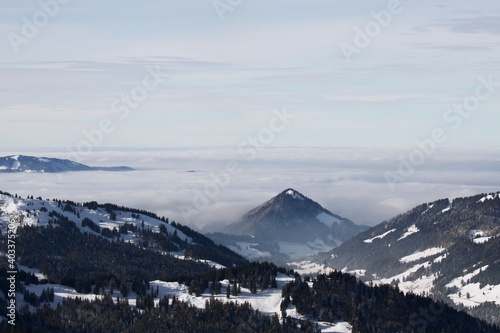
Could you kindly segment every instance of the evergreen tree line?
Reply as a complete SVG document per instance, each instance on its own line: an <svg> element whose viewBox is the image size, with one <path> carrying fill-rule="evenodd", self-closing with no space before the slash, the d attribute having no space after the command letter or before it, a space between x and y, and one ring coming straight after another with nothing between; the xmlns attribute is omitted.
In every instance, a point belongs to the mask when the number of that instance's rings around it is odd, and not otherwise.
<svg viewBox="0 0 500 333"><path fill-rule="evenodd" d="M121 240L108 240L90 233L81 233L74 224L62 215L46 227L24 227L18 229L17 251L19 262L29 267L36 267L46 275L51 283L66 285L75 288L78 292L85 293L93 292L98 293L100 288L107 288L114 283L115 288L130 289L138 291L147 289L146 282L153 280L175 281L181 276L192 276L201 275L213 269L209 265L189 260L181 260L169 255L161 255L155 251L145 249ZM90 290L92 285L97 291Z"/></svg>
<svg viewBox="0 0 500 333"><path fill-rule="evenodd" d="M207 301L204 311L174 298L164 297L156 305L152 303L139 309L130 306L126 299L114 303L110 296L106 296L101 299L91 301L79 299L66 299L54 309L47 306L40 307L35 312L31 312L26 308L16 316L16 326L10 326L5 320L0 325L0 333L6 332L33 333L57 333L61 332L84 333L162 333L166 332L187 333L221 333L231 332L238 333L253 332L271 333L320 332L317 326L309 321L295 320L287 317L282 323L276 314L272 316L264 315L253 309L249 303L239 304L212 299Z"/></svg>
<svg viewBox="0 0 500 333"><path fill-rule="evenodd" d="M407 332L412 333L416 332L435 333L449 332L486 333L496 333L500 332L499 328L471 316L463 312L456 310L441 302L435 302L427 298L410 294L405 294L394 287L387 285L374 286L365 284L351 275L336 271L326 275L320 275L310 284L297 276L294 282L287 284L282 291L284 299L281 306L283 311L292 303L300 313L314 319L331 322L340 321L346 321L352 324L352 333L374 333L378 332L391 333Z"/></svg>
<svg viewBox="0 0 500 333"><path fill-rule="evenodd" d="M207 291L213 295L215 295L223 293L221 281L226 280L230 283L226 288L226 294L227 298L239 295L242 287L249 289L253 294L270 288L274 289L278 287L276 277L278 272L286 274L293 272L288 270L276 267L274 264L267 262L258 263L257 261L244 266L236 266L210 271L203 275L195 276L187 276L179 279L180 282L188 286L188 293L198 296Z"/></svg>

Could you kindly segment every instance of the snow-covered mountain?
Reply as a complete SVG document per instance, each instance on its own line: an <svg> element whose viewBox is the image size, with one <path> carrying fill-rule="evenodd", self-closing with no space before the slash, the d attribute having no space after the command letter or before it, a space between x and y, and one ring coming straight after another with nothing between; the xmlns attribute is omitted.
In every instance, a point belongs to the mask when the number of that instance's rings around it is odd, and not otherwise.
<svg viewBox="0 0 500 333"><path fill-rule="evenodd" d="M207 261L216 266L246 263L245 259L228 249L217 245L210 239L186 226L170 221L151 212L109 204L100 204L94 201L85 203L37 198L22 198L0 191L0 234L6 235L10 224L14 221L16 228L32 227L49 228L57 225L56 220L68 221L79 233L94 235L108 240L128 243L162 254L184 259L190 258L195 261Z"/></svg>
<svg viewBox="0 0 500 333"><path fill-rule="evenodd" d="M367 227L354 224L351 220L337 215L324 208L319 204L297 191L289 188L283 191L268 201L244 214L240 220L228 228L224 234L214 234L210 236L228 246L239 253L252 259L270 260L281 264L300 259L319 252L330 250L356 234L367 229Z"/></svg>
<svg viewBox="0 0 500 333"><path fill-rule="evenodd" d="M22 331L36 328L41 331L108 332L118 331L145 332L162 332L169 326L173 331L312 332L416 332L422 330L431 322L434 329L428 332L458 332L457 326L468 332L500 332L490 325L421 297L405 296L395 288L363 285L352 276L338 272L313 278L302 278L287 269L268 263L250 263L235 253L191 229L147 211L94 202L80 203L29 197L23 198L0 191L0 242L5 250L1 253L0 276L3 281L11 281L14 269L16 284L2 283L0 287L0 326L3 331L11 331L11 320ZM307 199L295 191L287 194L294 200ZM431 310L434 317L421 317L423 308ZM368 243L375 242L384 237L371 237ZM489 195L479 200L491 200Z"/></svg>
<svg viewBox="0 0 500 333"><path fill-rule="evenodd" d="M331 268L340 269L357 274L363 279L377 282L397 284L401 290L418 294L428 294L458 306L468 308L471 313L480 314L490 321L489 313L496 313L496 323L500 322L500 192L450 200L444 199L421 205L407 212L380 224L356 236L324 255L319 256L316 263L326 263Z"/></svg>
<svg viewBox="0 0 500 333"><path fill-rule="evenodd" d="M0 157L0 172L7 173L28 172L39 173L51 173L77 171L130 171L134 169L125 166L111 167L93 167L65 159L38 157L19 155L13 155L11 156Z"/></svg>

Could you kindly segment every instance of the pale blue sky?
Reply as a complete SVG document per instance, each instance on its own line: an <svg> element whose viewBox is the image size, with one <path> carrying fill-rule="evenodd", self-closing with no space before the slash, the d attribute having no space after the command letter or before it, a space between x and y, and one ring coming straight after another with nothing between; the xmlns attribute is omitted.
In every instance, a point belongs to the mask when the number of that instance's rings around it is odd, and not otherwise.
<svg viewBox="0 0 500 333"><path fill-rule="evenodd" d="M355 46L356 28L364 29L377 22L371 13L389 10L389 1L250 0L234 1L221 0L217 3L241 3L219 16L212 0L150 1L43 0L0 3L0 114L0 141L3 149L26 147L75 147L86 138L84 131L94 131L103 119L110 119L113 130L103 134L95 146L119 147L238 146L250 135L256 135L269 125L275 115L272 110L285 108L296 117L283 131L275 134L269 146L314 146L415 147L415 140L428 139L435 128L443 128L448 138L441 147L498 146L500 116L500 2L489 0L471 1L400 1L398 13L391 15L390 21L370 38L370 43L346 60L339 45ZM160 68L165 75L163 81L125 117L113 112L113 101L141 86L150 68ZM467 118L463 117L457 129L457 114L446 114L453 103L462 103L467 97L474 96L480 76L499 82L493 93ZM27 23L36 23L40 26L33 36L26 36ZM53 15L43 8L42 3L60 3Z"/></svg>

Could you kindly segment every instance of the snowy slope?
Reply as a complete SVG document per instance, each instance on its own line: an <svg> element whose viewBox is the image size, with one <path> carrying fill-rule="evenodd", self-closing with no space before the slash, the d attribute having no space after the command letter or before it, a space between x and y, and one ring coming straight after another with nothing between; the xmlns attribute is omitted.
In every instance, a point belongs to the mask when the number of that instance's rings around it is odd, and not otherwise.
<svg viewBox="0 0 500 333"><path fill-rule="evenodd" d="M165 250L160 243L149 242L147 246L152 250L164 254L168 254L183 259L194 260L207 263L212 266L218 267L229 264L248 262L243 258L227 248L220 247L207 237L175 222L169 223L168 219L158 217L154 213L122 207L110 204L100 205L96 202L84 203L77 203L68 201L33 199L35 198L19 198L6 194L0 194L0 230L4 236L7 232L9 222L15 221L14 226L19 227L29 226L46 227L51 223L52 217L56 214L66 217L73 222L80 232L89 233L110 240L115 239L144 247L143 237L141 231L150 231L168 239L172 249ZM196 258L185 257L185 250L189 244L198 249ZM227 262L216 262L222 255ZM88 225L87 221L93 222L94 226ZM177 251L171 250L177 246Z"/></svg>
<svg viewBox="0 0 500 333"><path fill-rule="evenodd" d="M59 202L46 200L16 198L2 194L0 197L0 212L4 212L0 217L1 229L3 233L7 230L8 220L16 216L21 219L20 226L46 226L50 220L49 213L54 211L63 215L74 221L77 227L82 231L99 234L88 227L82 227L82 223L83 219L88 218L94 221L98 221L99 227L111 230L118 229L126 223L142 226L142 222L144 222L144 227L152 229L155 232L159 232L160 225L164 225L170 234L176 232L181 239L188 239L189 242L193 241L181 231L170 225L165 223L158 219L145 215L140 215L138 218L134 213L121 211L116 211L116 220L112 220L109 213L105 209L101 208L94 210L89 209L80 205L74 206L78 214L65 210ZM121 237L126 241L134 243L138 242L137 235L130 233Z"/></svg>
<svg viewBox="0 0 500 333"><path fill-rule="evenodd" d="M313 261L319 264L325 264L329 267L354 273L364 280L371 280L376 283L397 284L402 291L430 295L438 299L445 299L449 302L469 308L476 308L487 302L500 305L500 250L500 192L498 193L482 194L471 197L439 200L435 202L423 204L407 212L378 225L360 234L324 255L316 257Z"/></svg>

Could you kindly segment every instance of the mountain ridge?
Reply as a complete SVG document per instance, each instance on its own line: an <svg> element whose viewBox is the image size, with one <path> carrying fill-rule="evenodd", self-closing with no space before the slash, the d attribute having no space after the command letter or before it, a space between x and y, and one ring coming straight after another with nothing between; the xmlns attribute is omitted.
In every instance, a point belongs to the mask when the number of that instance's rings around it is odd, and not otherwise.
<svg viewBox="0 0 500 333"><path fill-rule="evenodd" d="M127 166L105 167L93 167L66 159L40 157L21 155L11 155L9 156L0 157L0 173L19 173L23 172L30 173L56 173L63 172L86 171L132 171L133 169Z"/></svg>
<svg viewBox="0 0 500 333"><path fill-rule="evenodd" d="M316 256L315 261L319 263L325 263L328 267L354 273L363 280L398 285L401 290L418 294L431 294L435 299L442 300L457 307L479 312L481 307L490 307L492 303L500 307L500 255L498 251L500 247L500 191L453 199L442 199L419 205L406 212L379 224L359 234L331 251ZM487 318L499 324L500 318Z"/></svg>

